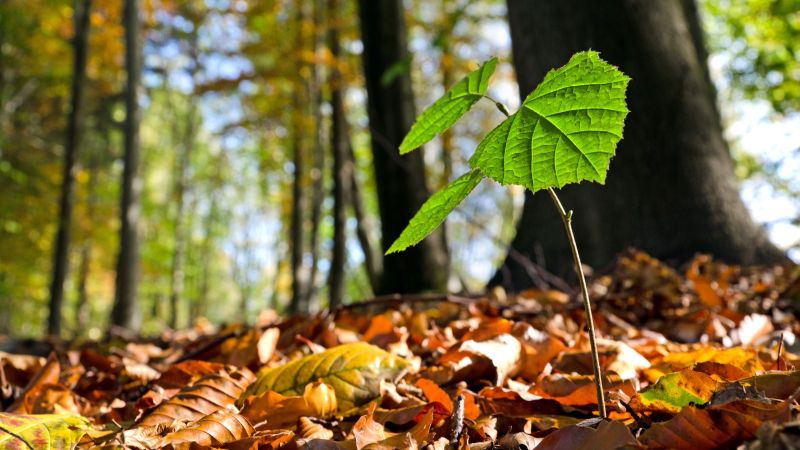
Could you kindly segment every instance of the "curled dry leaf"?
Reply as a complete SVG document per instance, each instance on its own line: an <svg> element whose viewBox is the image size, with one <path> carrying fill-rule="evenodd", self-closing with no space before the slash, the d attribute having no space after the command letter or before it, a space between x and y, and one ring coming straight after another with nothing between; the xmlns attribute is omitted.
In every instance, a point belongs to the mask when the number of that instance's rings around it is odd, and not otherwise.
<svg viewBox="0 0 800 450"><path fill-rule="evenodd" d="M253 427L245 417L225 409L220 409L177 431L169 433L160 440L159 445L174 445L191 443L200 446L218 446L250 437L254 431Z"/></svg>
<svg viewBox="0 0 800 450"><path fill-rule="evenodd" d="M58 383L61 372L61 366L55 354L51 353L48 357L46 362L26 386L21 395L7 411L10 412L24 414L29 414L33 412L34 404L44 388L50 385L54 385Z"/></svg>
<svg viewBox="0 0 800 450"><path fill-rule="evenodd" d="M249 397L245 402L242 412L253 423L260 429L286 429L293 428L300 417L305 416L324 418L330 417L338 410L336 394L332 387L321 381L318 381L307 385L302 396L293 396L287 397L272 391L267 391L257 396Z"/></svg>
<svg viewBox="0 0 800 450"><path fill-rule="evenodd" d="M230 366L219 372L205 376L183 388L180 392L166 402L162 403L138 421L135 427L150 427L161 424L168 424L178 420L194 421L221 409L225 409L236 401L244 390L252 382L254 375L247 369L240 369Z"/></svg>
<svg viewBox="0 0 800 450"><path fill-rule="evenodd" d="M313 421L307 417L302 417L298 420L297 429L297 435L302 438L309 439L319 439L328 440L333 438L334 434L331 430L325 427L321 424Z"/></svg>

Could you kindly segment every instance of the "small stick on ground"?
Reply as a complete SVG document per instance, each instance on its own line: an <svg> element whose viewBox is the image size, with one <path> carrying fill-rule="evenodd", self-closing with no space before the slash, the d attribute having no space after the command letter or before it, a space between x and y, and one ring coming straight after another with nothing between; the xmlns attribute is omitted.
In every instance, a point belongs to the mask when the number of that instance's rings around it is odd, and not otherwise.
<svg viewBox="0 0 800 450"><path fill-rule="evenodd" d="M781 359L782 350L784 342L784 332L782 331L780 335L780 339L778 348L777 353L777 357L776 362L777 370L779 371L783 370L782 367L782 357Z"/></svg>
<svg viewBox="0 0 800 450"><path fill-rule="evenodd" d="M464 395L460 394L456 399L453 412L451 416L450 439L451 448L458 448L458 440L463 430L464 420Z"/></svg>

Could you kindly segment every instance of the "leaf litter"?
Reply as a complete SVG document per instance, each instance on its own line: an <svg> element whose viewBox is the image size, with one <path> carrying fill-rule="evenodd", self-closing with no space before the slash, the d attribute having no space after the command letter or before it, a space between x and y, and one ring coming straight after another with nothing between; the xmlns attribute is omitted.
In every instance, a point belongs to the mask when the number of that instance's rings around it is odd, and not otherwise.
<svg viewBox="0 0 800 450"><path fill-rule="evenodd" d="M4 412L0 414L0 447L4 448L329 449L570 449L661 448L694 449L730 448L769 449L797 448L800 381L797 309L800 305L800 272L797 267L743 268L722 264L702 255L692 260L683 274L644 253L631 250L619 256L615 263L590 281L610 420L598 419L591 362L581 306L574 292L534 289L510 296L498 288L479 298L436 297L367 302L308 317L286 317L266 313L256 326L231 325L217 330L207 324L149 339L54 344L50 356L0 353L0 393Z"/></svg>

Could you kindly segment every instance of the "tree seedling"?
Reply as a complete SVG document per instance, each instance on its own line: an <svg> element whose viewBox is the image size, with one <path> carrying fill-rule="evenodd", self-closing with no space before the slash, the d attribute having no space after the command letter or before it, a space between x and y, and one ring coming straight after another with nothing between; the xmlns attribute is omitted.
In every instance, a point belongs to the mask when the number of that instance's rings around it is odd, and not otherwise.
<svg viewBox="0 0 800 450"><path fill-rule="evenodd" d="M517 112L510 114L505 106L486 95L490 78L498 63L494 57L461 80L420 115L399 147L401 155L412 151L452 126L480 99L485 98L493 102L508 117L481 141L469 162L471 170L431 196L423 205L389 249L387 254L401 251L420 242L440 225L451 211L463 201L486 176L502 185L521 185L534 193L541 190L547 191L561 217L570 247L582 294L591 349L599 413L602 418L607 417L590 300L578 249L571 224L573 211L565 211L555 191L567 184L588 181L604 183L610 161L621 138L624 121L628 113L625 101L625 92L630 79L615 67L602 60L596 51L586 51L575 54L565 66L551 71L524 101Z"/></svg>

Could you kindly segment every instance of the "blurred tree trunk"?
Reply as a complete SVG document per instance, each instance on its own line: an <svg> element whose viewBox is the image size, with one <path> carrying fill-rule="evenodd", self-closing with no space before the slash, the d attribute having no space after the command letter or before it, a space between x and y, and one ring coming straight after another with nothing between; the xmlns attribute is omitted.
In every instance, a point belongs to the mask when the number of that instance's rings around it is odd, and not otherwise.
<svg viewBox="0 0 800 450"><path fill-rule="evenodd" d="M209 212L205 218L203 226L204 230L203 239L201 246L201 272L199 293L195 309L192 315L193 319L206 315L209 302L210 283L211 271L211 263L213 255L213 230L215 225L217 212L217 196L212 192L210 201Z"/></svg>
<svg viewBox="0 0 800 450"><path fill-rule="evenodd" d="M102 134L103 138L100 142L101 148L93 150L87 165L88 178L87 185L87 193L86 220L91 226L86 231L87 235L82 245L77 284L77 303L75 311L75 320L76 334L80 335L85 331L90 319L90 311L88 287L88 282L91 271L91 265L93 254L94 241L92 235L91 224L95 224L96 216L96 208L98 200L98 191L97 187L100 168L100 156L97 151L108 151L111 145L110 135L111 131L111 125L107 119L99 122L103 128ZM105 107L102 114L104 118L107 118L108 111Z"/></svg>
<svg viewBox="0 0 800 450"><path fill-rule="evenodd" d="M316 61L312 64L308 87L311 99L308 110L314 121L314 141L312 159L312 169L310 173L312 183L310 244L311 260L308 288L305 294L305 303L310 306L318 290L317 285L319 253L319 236L323 202L325 198L324 187L325 149L323 144L324 122L322 115L322 76L319 63ZM312 1L313 15L312 39L314 43L313 52L316 58L323 43L322 22L322 4L321 0Z"/></svg>
<svg viewBox="0 0 800 450"><path fill-rule="evenodd" d="M364 47L363 62L368 98L368 114L382 230L382 249L387 250L429 195L426 180L422 149L401 157L397 148L415 119L415 113L409 67L411 59L407 47L407 40L401 0L359 0L360 29ZM439 230L420 244L403 252L385 257L378 293L411 292L446 289L448 276L448 255L443 233Z"/></svg>
<svg viewBox="0 0 800 450"><path fill-rule="evenodd" d="M707 252L729 262L746 264L784 261L785 256L769 242L763 230L754 223L739 196L733 165L723 134L708 71L696 9L693 1L612 0L601 2L587 0L544 1L508 0L508 14L521 96L529 93L550 69L565 64L574 52L592 48L632 78L628 92L629 115L623 137L611 166L606 185L588 184L568 186L559 194L566 208L575 209L573 224L583 259L588 264L599 268L628 246L638 247L661 259L677 262L684 261L696 252ZM512 248L535 261L538 248L545 259L538 262L557 274L570 274L572 261L561 223L546 193L528 194ZM521 289L531 284L521 264L508 257L503 268L491 282Z"/></svg>
<svg viewBox="0 0 800 450"><path fill-rule="evenodd" d="M347 234L346 229L347 213L346 204L350 196L350 188L352 166L349 162L349 152L350 142L344 107L343 94L344 87L342 77L339 69L340 47L338 31L339 22L338 9L338 2L334 0L328 0L328 9L330 25L329 32L329 47L334 66L329 77L330 83L332 111L331 146L333 157L332 177L333 181L333 223L334 229L333 246L329 276L329 307L332 311L342 304L345 293L345 271L347 262L346 253Z"/></svg>
<svg viewBox="0 0 800 450"><path fill-rule="evenodd" d="M178 325L179 306L183 295L185 280L186 236L186 218L185 203L189 180L189 170L191 162L191 156L195 142L195 132L197 108L195 96L190 94L187 99L188 105L181 141L177 146L179 150L176 167L176 182L174 194L176 205L176 212L174 228L174 247L170 278L170 311L169 326L174 330ZM194 84L196 82L196 69L199 64L196 51L197 47L196 26L191 36L192 68L189 74Z"/></svg>
<svg viewBox="0 0 800 450"><path fill-rule="evenodd" d="M141 183L139 179L139 163L140 145L139 138L140 110L138 102L138 93L141 82L139 0L125 0L123 17L125 32L125 61L127 76L125 95L126 115L124 125L124 163L120 209L120 248L117 262L115 299L111 320L112 325L138 331L141 324L141 315L138 302L139 258L138 225L140 213L140 199Z"/></svg>
<svg viewBox="0 0 800 450"><path fill-rule="evenodd" d="M304 245L304 229L305 223L303 211L307 204L303 180L306 172L304 136L306 132L304 128L304 109L309 96L307 91L308 85L304 69L305 63L297 58L300 80L295 81L295 91L291 114L292 119L291 134L293 154L293 169L292 206L290 224L292 290L289 311L294 314L308 312L309 306L307 302L305 293L308 288L303 267ZM297 4L297 23L296 48L298 52L307 45L308 34L304 25L306 18L305 4Z"/></svg>
<svg viewBox="0 0 800 450"><path fill-rule="evenodd" d="M74 55L73 75L71 87L71 104L67 123L66 138L64 150L63 174L59 206L59 217L54 256L52 280L50 290L48 334L59 337L62 327L62 313L64 297L64 283L67 276L69 264L70 231L73 211L76 162L79 151L83 122L83 103L88 46L88 38L90 26L91 0L75 0L74 24L75 30L73 39Z"/></svg>
<svg viewBox="0 0 800 450"><path fill-rule="evenodd" d="M348 163L353 167L350 171L350 197L356 222L356 234L365 259L365 267L371 289L374 295L379 289L382 259L382 253L376 252L371 242L360 184L357 176L356 161L352 144L348 146Z"/></svg>

